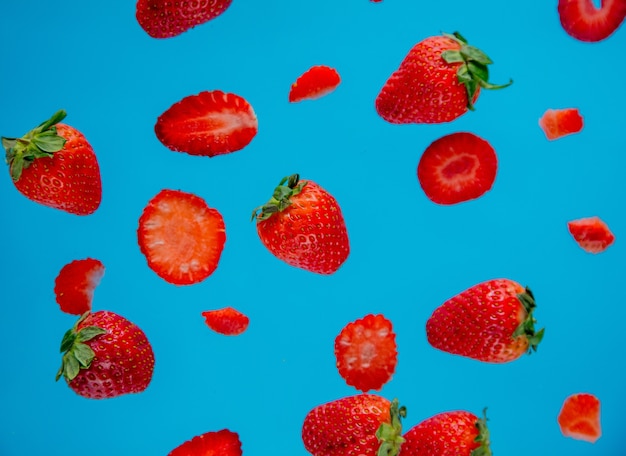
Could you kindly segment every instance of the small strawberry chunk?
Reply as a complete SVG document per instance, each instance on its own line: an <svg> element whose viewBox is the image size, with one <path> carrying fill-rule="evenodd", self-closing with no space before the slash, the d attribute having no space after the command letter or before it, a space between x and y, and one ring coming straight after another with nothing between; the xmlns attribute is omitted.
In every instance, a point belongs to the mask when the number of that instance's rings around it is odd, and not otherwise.
<svg viewBox="0 0 626 456"><path fill-rule="evenodd" d="M63 266L55 280L55 285L54 290L57 302L63 312L74 315L81 315L91 310L94 291L99 284L105 272L105 266L97 259L85 258L87 259L75 260L70 263Z"/></svg>
<svg viewBox="0 0 626 456"><path fill-rule="evenodd" d="M201 312L203 317L204 316L207 326L217 333L230 336L234 335L238 335L244 332L247 328L249 324L249 318L241 312L231 307L228 307L220 309Z"/></svg>
<svg viewBox="0 0 626 456"><path fill-rule="evenodd" d="M580 132L583 127L583 119L579 112L579 110L575 108L568 108L564 109L548 109L539 120L539 124L546 136L548 140L554 140L564 136Z"/></svg>
<svg viewBox="0 0 626 456"><path fill-rule="evenodd" d="M586 441L594 444L601 436L600 411L600 402L598 398L591 394L585 393L577 393L566 398L557 419L560 429L564 436Z"/></svg>
<svg viewBox="0 0 626 456"><path fill-rule="evenodd" d="M596 42L607 38L616 31L623 21L626 16L626 2L623 0L602 0L602 4L599 8L594 4L594 0L559 0L557 7L561 24L563 28L569 35L578 40L586 42Z"/></svg>
<svg viewBox="0 0 626 456"><path fill-rule="evenodd" d="M615 237L606 224L599 217L595 216L594 217L584 218L568 222L568 228L575 241L587 252L596 254L605 251L614 241Z"/></svg>
<svg viewBox="0 0 626 456"><path fill-rule="evenodd" d="M298 102L304 100L311 100L319 98L328 94L335 90L340 83L341 79L337 71L330 67L321 65L312 67L303 74L292 84L289 96L289 102Z"/></svg>
<svg viewBox="0 0 626 456"><path fill-rule="evenodd" d="M215 432L208 432L194 437L190 440L185 442L170 452L167 456L242 456L241 443L238 434L226 429Z"/></svg>

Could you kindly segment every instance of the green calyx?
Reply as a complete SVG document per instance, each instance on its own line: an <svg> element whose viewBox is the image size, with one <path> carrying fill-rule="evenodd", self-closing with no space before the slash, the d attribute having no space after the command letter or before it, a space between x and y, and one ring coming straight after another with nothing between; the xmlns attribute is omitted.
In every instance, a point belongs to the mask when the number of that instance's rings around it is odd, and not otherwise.
<svg viewBox="0 0 626 456"><path fill-rule="evenodd" d="M405 440L402 436L402 429L401 418L406 418L406 406L399 407L399 403L397 399L394 399L391 404L390 409L390 414L391 418L390 423L385 422L380 425L375 434L378 439L381 443L376 456L396 456L399 454L401 445Z"/></svg>
<svg viewBox="0 0 626 456"><path fill-rule="evenodd" d="M65 110L59 110L52 117L29 132L21 138L1 138L2 144L6 152L5 159L10 168L10 173L13 181L17 181L21 176L23 169L26 169L35 159L45 157L51 157L55 152L59 151L64 147L66 140L57 134L56 128L56 124L65 118L66 114Z"/></svg>
<svg viewBox="0 0 626 456"><path fill-rule="evenodd" d="M63 353L62 360L62 364L56 375L55 381L58 381L63 376L68 382L76 377L81 369L88 369L96 355L88 345L84 343L100 335L108 333L102 328L94 326L87 326L77 331L78 325L91 313L86 311L79 319L64 335L61 343L60 352Z"/></svg>
<svg viewBox="0 0 626 456"><path fill-rule="evenodd" d="M512 336L514 338L521 336L525 336L529 342L529 347L528 352L529 354L536 350L544 335L545 327L538 331L535 331L534 325L536 321L533 316L533 312L536 307L534 296L530 289L526 287L524 292L517 295L517 296L527 313L526 319L517 327Z"/></svg>
<svg viewBox="0 0 626 456"><path fill-rule="evenodd" d="M478 430L478 434L474 440L475 442L480 443L480 446L476 448L471 452L471 456L491 456L492 454L490 449L489 432L487 425L486 407L483 411L483 417L478 419L475 425Z"/></svg>
<svg viewBox="0 0 626 456"><path fill-rule="evenodd" d="M507 84L499 85L494 85L489 82L489 73L487 65L493 63L491 59L483 52L478 48L468 45L466 40L459 32L454 32L453 34L443 33L444 36L454 40L461 45L461 50L449 50L442 52L442 58L448 63L460 63L457 72L457 78L459 82L465 86L468 97L468 103L467 108L474 111L473 99L479 87L486 89L499 89L507 87L511 85L513 81L511 79Z"/></svg>
<svg viewBox="0 0 626 456"><path fill-rule="evenodd" d="M252 214L251 220L264 221L273 215L273 214L284 210L291 205L291 198L301 192L306 183L299 180L299 174L294 174L283 178L275 189L272 198L265 205L255 208Z"/></svg>

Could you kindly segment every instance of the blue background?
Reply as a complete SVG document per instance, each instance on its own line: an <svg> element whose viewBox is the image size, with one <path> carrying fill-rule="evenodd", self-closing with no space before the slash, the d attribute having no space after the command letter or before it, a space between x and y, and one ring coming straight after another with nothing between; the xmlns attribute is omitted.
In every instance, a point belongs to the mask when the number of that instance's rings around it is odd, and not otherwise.
<svg viewBox="0 0 626 456"><path fill-rule="evenodd" d="M399 353L397 371L379 394L408 406L405 430L436 413L463 408L478 414L487 405L494 455L556 454L618 456L626 453L623 412L626 405L623 336L626 309L623 292L626 225L624 164L625 30L599 43L580 43L562 31L554 1L507 2L487 0L477 4L459 0L444 2L336 0L305 2L235 0L222 16L172 39L151 39L135 21L135 1L91 2L2 1L0 96L0 135L18 137L63 107L69 113L65 121L83 132L96 151L103 179L103 203L93 216L78 217L32 203L15 190L7 172L0 182L1 285L0 342L3 354L0 382L0 455L66 454L80 449L94 455L164 454L194 435L226 428L239 433L245 454L306 455L299 433L305 414L318 404L356 393L336 372L333 340L345 324L369 313L382 313L394 323ZM102 260L107 271L95 293L94 310L112 310L139 324L152 342L156 358L153 381L144 393L102 401L86 400L53 379L60 362L59 341L75 319L60 312L53 294L54 279L64 264L86 256ZM412 46L428 36L457 30L492 58L491 78L494 83L515 82L506 90L481 93L474 112L442 125L389 125L374 112L375 95ZM536 318L547 333L537 353L504 365L490 365L442 353L428 346L423 326L434 309L451 296L481 281L507 276L533 289L537 302ZM280 178L295 172L322 185L337 198L343 210L351 242L351 255L336 275L321 276L286 266L261 245L250 217L252 210L267 201ZM181 288L166 283L150 270L136 243L137 221L147 201L164 187L197 193L225 216L227 240L217 272L200 284ZM154 136L156 117L184 96L215 89L236 93L249 100L259 118L259 133L243 151L211 159L170 152ZM499 158L499 170L492 190L477 200L443 208L427 200L417 182L416 167L421 153L434 139L456 131L470 131L491 142ZM555 420L566 395L589 391L601 399L603 435L595 445L563 437ZM316 63L335 67L343 79L336 91L318 100L291 104L286 100L291 83ZM617 240L606 252L593 256L577 246L567 231L567 220L599 215L613 231ZM582 132L549 143L536 122L547 108L578 107L586 122ZM200 312L229 305L239 308L252 319L248 331L237 337L223 337L206 328Z"/></svg>

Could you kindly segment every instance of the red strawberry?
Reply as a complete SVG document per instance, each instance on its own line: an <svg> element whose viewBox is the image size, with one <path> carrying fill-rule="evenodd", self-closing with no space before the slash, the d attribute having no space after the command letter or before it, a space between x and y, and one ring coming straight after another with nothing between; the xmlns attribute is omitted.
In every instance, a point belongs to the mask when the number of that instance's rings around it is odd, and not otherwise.
<svg viewBox="0 0 626 456"><path fill-rule="evenodd" d="M337 271L347 258L350 250L346 227L339 205L333 196L311 180L300 180L298 175L294 174L281 180L272 197L268 203L254 210L253 216L257 221L257 231L261 241L272 254L289 265L320 274L331 274Z"/></svg>
<svg viewBox="0 0 626 456"><path fill-rule="evenodd" d="M606 224L598 217L592 217L575 220L568 222L568 228L575 241L578 243L581 248L590 253L596 254L605 251L614 241L615 237Z"/></svg>
<svg viewBox="0 0 626 456"><path fill-rule="evenodd" d="M505 363L515 360L525 353L535 351L543 336L544 328L535 333L533 311L536 306L533 295L530 290L509 279L494 279L473 286L448 300L435 310L427 322L426 327L428 341L433 347L446 352L490 363Z"/></svg>
<svg viewBox="0 0 626 456"><path fill-rule="evenodd" d="M554 140L570 134L577 133L581 131L583 127L583 119L580 114L578 109L574 108L567 108L565 109L548 109L539 120L539 124L546 136L548 140Z"/></svg>
<svg viewBox="0 0 626 456"><path fill-rule="evenodd" d="M249 324L249 319L246 315L231 307L227 307L225 308L202 312L202 316L204 316L207 326L216 332L225 335L238 335L244 332L247 328Z"/></svg>
<svg viewBox="0 0 626 456"><path fill-rule="evenodd" d="M513 82L503 85L494 85L488 82L488 64L493 63L482 51L468 44L459 33L429 37L414 46L397 69L386 82L377 97L375 103L378 114L386 121L396 124L419 123L442 123L454 120L469 110L474 110L474 103L477 99L481 89L497 89L509 86Z"/></svg>
<svg viewBox="0 0 626 456"><path fill-rule="evenodd" d="M164 189L149 201L139 220L138 241L141 252L145 255L149 267L158 275L169 283L180 285L188 285L201 282L216 270L225 242L225 227L222 215L215 209L209 207L203 199L193 194L175 190Z"/></svg>
<svg viewBox="0 0 626 456"><path fill-rule="evenodd" d="M81 315L91 310L94 290L98 285L105 271L104 265L99 260L88 258L87 259L75 260L63 267L56 278L54 290L57 302L63 312L75 315Z"/></svg>
<svg viewBox="0 0 626 456"><path fill-rule="evenodd" d="M292 84L289 96L289 102L298 102L304 100L310 100L319 98L328 94L335 90L340 83L341 79L337 71L333 68L321 65L312 67L303 74Z"/></svg>
<svg viewBox="0 0 626 456"><path fill-rule="evenodd" d="M191 1L147 0L138 0L136 6L136 18L140 26L153 38L167 38L177 36L196 26L207 22L222 14L231 4L233 0Z"/></svg>
<svg viewBox="0 0 626 456"><path fill-rule="evenodd" d="M6 151L6 158L14 184L18 191L34 202L77 215L88 215L94 212L100 205L102 194L100 170L94 151L82 133L71 126L59 123L66 115L65 111L59 110L47 121L41 124L21 138L2 138L2 144Z"/></svg>
<svg viewBox="0 0 626 456"><path fill-rule="evenodd" d="M600 401L594 395L586 393L577 393L566 398L557 419L560 429L564 436L593 443L601 437L600 410Z"/></svg>
<svg viewBox="0 0 626 456"><path fill-rule="evenodd" d="M389 381L394 372L397 361L397 348L391 322L382 315L369 315L350 323L343 328L335 340L335 354L339 373L349 386L353 386L357 389L364 392L371 390L380 390L385 383Z"/></svg>
<svg viewBox="0 0 626 456"><path fill-rule="evenodd" d="M185 442L170 452L167 456L242 456L241 443L238 434L226 429L215 432L209 432L194 437L190 440Z"/></svg>
<svg viewBox="0 0 626 456"><path fill-rule="evenodd" d="M593 0L559 0L558 5L558 11L562 27L569 35L578 40L586 42L595 42L600 41L610 36L621 24L626 16L626 2L623 0L602 0L600 8L596 7Z"/></svg>
<svg viewBox="0 0 626 456"><path fill-rule="evenodd" d="M155 126L155 132L158 139L168 148L174 151L185 152L191 155L214 156L234 152L242 149L250 143L258 131L258 121L251 105L243 98L235 94L216 91L206 91L186 97L173 105L159 117Z"/></svg>
<svg viewBox="0 0 626 456"><path fill-rule="evenodd" d="M498 162L494 149L487 141L471 133L458 132L441 137L428 146L420 159L417 170L417 174L420 185L428 198L435 203L445 205L455 204L478 198L492 188L496 175Z"/></svg>
<svg viewBox="0 0 626 456"><path fill-rule="evenodd" d="M441 413L428 418L412 428L403 435L405 441L401 447L401 456L488 456L492 454L490 449L489 434L486 415L481 419L468 411L452 411Z"/></svg>
<svg viewBox="0 0 626 456"><path fill-rule="evenodd" d="M98 311L94 313L85 313L70 330L66 332L61 343L62 365L57 374L56 380L63 376L71 389L81 396L94 399L112 398L120 395L141 392L146 389L152 378L154 366L154 356L152 348L145 334L138 326L121 316L109 311Z"/></svg>

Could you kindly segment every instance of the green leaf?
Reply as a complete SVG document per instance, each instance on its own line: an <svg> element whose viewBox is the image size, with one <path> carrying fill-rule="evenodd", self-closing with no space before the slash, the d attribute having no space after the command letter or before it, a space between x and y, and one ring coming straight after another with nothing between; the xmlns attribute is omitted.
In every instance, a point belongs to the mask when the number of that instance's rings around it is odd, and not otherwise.
<svg viewBox="0 0 626 456"><path fill-rule="evenodd" d="M14 148L17 143L17 139L15 138L11 138L1 137L2 144L7 153L13 148Z"/></svg>
<svg viewBox="0 0 626 456"><path fill-rule="evenodd" d="M78 374L80 370L80 366L78 361L70 351L63 356L63 374L68 381L74 379Z"/></svg>
<svg viewBox="0 0 626 456"><path fill-rule="evenodd" d="M72 327L71 329L67 330L64 335L61 342L60 348L60 352L63 353L68 352L73 345L75 341L76 337L76 335Z"/></svg>
<svg viewBox="0 0 626 456"><path fill-rule="evenodd" d="M491 59L481 50L473 46L467 45L462 47L461 52L468 60L473 60L479 63L486 65L493 63Z"/></svg>
<svg viewBox="0 0 626 456"><path fill-rule="evenodd" d="M35 135L31 141L37 148L49 155L53 153L61 150L65 144L66 139L62 137L51 131L48 131L40 134Z"/></svg>
<svg viewBox="0 0 626 456"><path fill-rule="evenodd" d="M88 368L95 357L94 351L87 345L82 343L79 343L74 346L73 355L79 363L81 368Z"/></svg>
<svg viewBox="0 0 626 456"><path fill-rule="evenodd" d="M472 81L472 77L467 66L465 65L460 65L458 69L456 74L459 82L464 84L468 82Z"/></svg>
<svg viewBox="0 0 626 456"><path fill-rule="evenodd" d="M464 62L464 58L460 51L456 50L446 50L441 53L441 56L445 62L449 63L453 63Z"/></svg>
<svg viewBox="0 0 626 456"><path fill-rule="evenodd" d="M99 327L94 326L90 326L81 329L78 334L78 340L81 342L85 342L90 340L99 335L105 334L108 332L104 329Z"/></svg>
<svg viewBox="0 0 626 456"><path fill-rule="evenodd" d="M487 66L479 63L473 62L468 62L468 70L471 75L473 79L478 80L487 81L489 77L489 74Z"/></svg>

